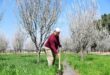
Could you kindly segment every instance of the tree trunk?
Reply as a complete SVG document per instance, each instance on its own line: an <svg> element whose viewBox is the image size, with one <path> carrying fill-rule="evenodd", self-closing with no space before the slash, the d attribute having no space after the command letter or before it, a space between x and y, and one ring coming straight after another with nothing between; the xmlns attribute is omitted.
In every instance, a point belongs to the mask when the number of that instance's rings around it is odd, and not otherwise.
<svg viewBox="0 0 110 75"><path fill-rule="evenodd" d="M38 53L38 64L40 62L40 58L41 50L39 50Z"/></svg>
<svg viewBox="0 0 110 75"><path fill-rule="evenodd" d="M40 48L38 52L38 64L40 61L40 57L42 49ZM43 51L45 52L46 55L46 53L45 48Z"/></svg>
<svg viewBox="0 0 110 75"><path fill-rule="evenodd" d="M37 43L35 43L36 50L37 56L37 63L41 62L40 61L40 50L37 45Z"/></svg>
<svg viewBox="0 0 110 75"><path fill-rule="evenodd" d="M20 50L20 54L22 52L21 48Z"/></svg>
<svg viewBox="0 0 110 75"><path fill-rule="evenodd" d="M82 62L84 59L84 53L82 48L81 47L80 54L80 58Z"/></svg>

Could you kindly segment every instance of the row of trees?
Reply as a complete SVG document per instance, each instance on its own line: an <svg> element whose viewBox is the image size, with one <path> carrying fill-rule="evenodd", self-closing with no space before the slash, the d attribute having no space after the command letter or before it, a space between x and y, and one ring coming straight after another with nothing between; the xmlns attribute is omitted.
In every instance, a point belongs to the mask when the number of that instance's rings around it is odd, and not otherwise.
<svg viewBox="0 0 110 75"><path fill-rule="evenodd" d="M0 36L0 52L5 52L8 47L8 41L5 36L5 35L1 33Z"/></svg>
<svg viewBox="0 0 110 75"><path fill-rule="evenodd" d="M73 0L73 3L71 9L71 13L69 15L69 27L70 25L71 38L69 38L73 41L66 41L65 39L64 45L66 48L64 49L68 49L68 47L73 50L77 52L81 52L80 53L81 58L83 61L84 53L93 50L91 49L102 50L110 50L110 44L109 29L109 25L110 19L109 14L107 15L103 14L100 20L98 17L98 5L96 0Z"/></svg>
<svg viewBox="0 0 110 75"><path fill-rule="evenodd" d="M63 43L63 47L67 50L68 49L75 50L81 54L81 58L83 58L85 50L86 51L90 51L93 47L97 47L97 50L103 49L110 49L109 46L109 42L108 42L110 38L109 37L109 18L108 16L110 15L102 15L102 17L99 21L98 14L98 5L96 0L73 0L73 3L71 9L71 13L68 14L70 31L71 33L70 38L64 39ZM16 0L17 5L19 12L19 22L22 28L26 33L25 35L29 37L31 39L38 54L40 56L41 49L45 41L49 35L52 29L55 25L56 21L57 21L59 16L61 12L61 0L23 0ZM15 34L13 41L13 47L15 51L20 51L23 49L24 41L26 40L24 34L21 33L21 31L17 31ZM68 42L68 39L72 40L70 41L72 42ZM39 62L39 57L38 60ZM3 45L2 43L1 45Z"/></svg>
<svg viewBox="0 0 110 75"><path fill-rule="evenodd" d="M26 39L25 36L21 30L19 29L15 34L13 40L13 48L15 51L16 52L20 51L20 53L23 49L24 43Z"/></svg>

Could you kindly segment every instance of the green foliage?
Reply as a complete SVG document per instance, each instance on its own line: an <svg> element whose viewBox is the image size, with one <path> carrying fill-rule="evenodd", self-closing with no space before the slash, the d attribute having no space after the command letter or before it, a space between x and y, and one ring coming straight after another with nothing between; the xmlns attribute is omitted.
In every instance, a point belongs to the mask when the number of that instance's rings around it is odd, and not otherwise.
<svg viewBox="0 0 110 75"><path fill-rule="evenodd" d="M41 62L40 63L36 63L37 60L36 55L30 54L26 55L22 54L16 54L18 55L12 54L7 54L9 55L4 54L0 54L0 75L56 75L57 71L57 67L55 66L48 67L46 58L43 54L41 57Z"/></svg>
<svg viewBox="0 0 110 75"><path fill-rule="evenodd" d="M102 23L102 27L106 27L110 33L110 14L105 14L103 15L102 15L100 20Z"/></svg>
<svg viewBox="0 0 110 75"><path fill-rule="evenodd" d="M80 57L76 54L65 54L67 55L63 55L63 59L62 60L66 59L70 64L71 65L72 65L74 69L79 71L80 75L110 75L110 70L109 72L110 68L110 56L95 55L87 55L84 59L84 61L80 61Z"/></svg>

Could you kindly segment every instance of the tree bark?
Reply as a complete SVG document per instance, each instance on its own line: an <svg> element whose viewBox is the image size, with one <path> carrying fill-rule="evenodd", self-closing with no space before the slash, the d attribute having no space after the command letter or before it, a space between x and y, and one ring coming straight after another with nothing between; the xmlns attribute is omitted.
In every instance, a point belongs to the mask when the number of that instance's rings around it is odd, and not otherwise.
<svg viewBox="0 0 110 75"><path fill-rule="evenodd" d="M82 48L81 47L80 54L80 58L82 62L84 59L84 53Z"/></svg>

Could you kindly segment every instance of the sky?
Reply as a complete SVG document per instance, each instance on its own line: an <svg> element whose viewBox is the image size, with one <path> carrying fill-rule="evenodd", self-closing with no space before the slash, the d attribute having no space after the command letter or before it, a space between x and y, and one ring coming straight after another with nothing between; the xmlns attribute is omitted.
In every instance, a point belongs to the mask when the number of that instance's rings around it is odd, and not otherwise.
<svg viewBox="0 0 110 75"><path fill-rule="evenodd" d="M4 13L2 21L0 23L0 32L4 33L8 39L8 40L12 40L14 35L18 28L19 23L18 22L17 13L16 15L17 10L15 0L0 0L0 11L3 11ZM69 36L69 29L67 20L68 20L67 16L66 16L69 10L68 8L70 7L72 0L63 0L63 8L58 20L56 24L57 25L55 26L60 28L62 32L61 34L64 38L65 37ZM99 11L101 15L105 13L110 13L110 0L97 0L99 5L100 6ZM8 2L4 4L3 1L7 1Z"/></svg>

